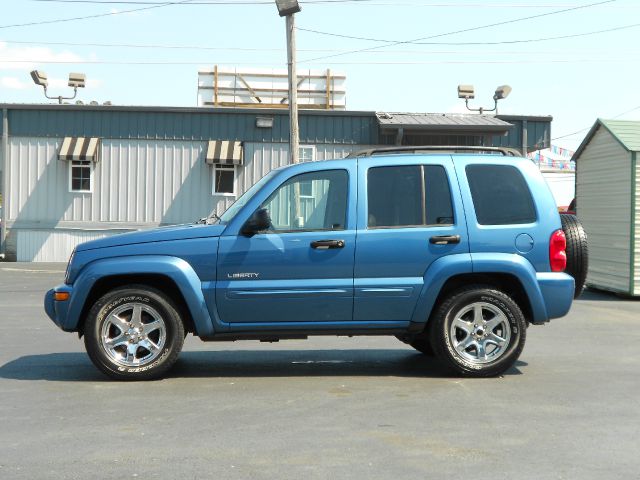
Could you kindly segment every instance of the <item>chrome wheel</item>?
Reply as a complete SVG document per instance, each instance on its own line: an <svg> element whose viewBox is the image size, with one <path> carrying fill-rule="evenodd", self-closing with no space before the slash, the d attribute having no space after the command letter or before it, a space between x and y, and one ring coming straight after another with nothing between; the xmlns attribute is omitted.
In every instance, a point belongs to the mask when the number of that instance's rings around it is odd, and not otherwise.
<svg viewBox="0 0 640 480"><path fill-rule="evenodd" d="M491 304L483 302L475 302L462 309L456 316L452 322L449 331L451 341L456 354L464 360L474 364L485 364L493 362L502 356L508 348L512 333L510 324L505 314L498 308Z"/></svg>
<svg viewBox="0 0 640 480"><path fill-rule="evenodd" d="M100 336L101 346L110 359L119 365L127 367L138 367L146 365L152 362L160 355L166 342L167 330L165 322L160 314L153 308L148 305L140 303L125 303L112 311L103 322Z"/></svg>

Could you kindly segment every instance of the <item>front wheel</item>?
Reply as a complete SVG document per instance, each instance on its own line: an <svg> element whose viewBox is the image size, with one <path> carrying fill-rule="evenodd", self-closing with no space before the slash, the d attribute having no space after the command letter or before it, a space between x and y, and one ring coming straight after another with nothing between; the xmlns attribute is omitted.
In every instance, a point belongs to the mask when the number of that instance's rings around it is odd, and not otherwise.
<svg viewBox="0 0 640 480"><path fill-rule="evenodd" d="M112 290L97 301L90 310L85 325L85 347L93 363L103 372L113 378L121 380L148 380L160 377L174 364L182 348L184 340L184 327L177 310L170 299L157 290L146 286L131 285Z"/></svg>
<svg viewBox="0 0 640 480"><path fill-rule="evenodd" d="M453 293L440 304L430 320L430 335L432 346L437 358L447 366L462 375L476 377L486 377L499 375L511 367L519 357L525 344L527 322L517 304L505 293L488 286L472 286Z"/></svg>

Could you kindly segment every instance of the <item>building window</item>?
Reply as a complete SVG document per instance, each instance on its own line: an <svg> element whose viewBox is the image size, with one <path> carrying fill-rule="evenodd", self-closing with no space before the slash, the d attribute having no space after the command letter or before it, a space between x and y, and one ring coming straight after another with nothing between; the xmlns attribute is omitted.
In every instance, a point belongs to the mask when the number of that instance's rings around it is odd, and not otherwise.
<svg viewBox="0 0 640 480"><path fill-rule="evenodd" d="M316 150L315 146L299 146L299 162L310 162L315 161L316 154ZM314 183L310 181L300 181L299 186L300 191L299 193L301 198L314 198Z"/></svg>
<svg viewBox="0 0 640 480"><path fill-rule="evenodd" d="M70 161L69 180L69 192L92 192L93 180L92 178L93 168L91 161Z"/></svg>
<svg viewBox="0 0 640 480"><path fill-rule="evenodd" d="M233 165L214 164L213 171L213 195L234 196L235 194L235 166Z"/></svg>
<svg viewBox="0 0 640 480"><path fill-rule="evenodd" d="M299 147L299 163L307 162L316 161L316 147L312 145L303 145Z"/></svg>

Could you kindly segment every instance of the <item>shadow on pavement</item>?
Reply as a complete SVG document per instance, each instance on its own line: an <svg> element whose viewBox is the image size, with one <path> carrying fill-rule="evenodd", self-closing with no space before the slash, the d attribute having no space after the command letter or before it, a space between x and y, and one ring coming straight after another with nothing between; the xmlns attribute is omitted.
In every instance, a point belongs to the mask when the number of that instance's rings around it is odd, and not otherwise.
<svg viewBox="0 0 640 480"><path fill-rule="evenodd" d="M174 368L167 374L167 378L266 377L383 376L439 378L451 378L452 374L435 360L413 351L385 349L363 349L359 350L270 350L266 351L250 350L182 352ZM85 353L75 352L24 356L11 361L0 367L0 378L22 380L77 381L110 381L94 367ZM526 362L519 361L505 374L509 376L522 374L517 367L526 366Z"/></svg>
<svg viewBox="0 0 640 480"><path fill-rule="evenodd" d="M583 300L592 301L619 301L636 301L640 300L640 297L632 297L628 295L606 291L589 288L584 290L577 300L579 301Z"/></svg>

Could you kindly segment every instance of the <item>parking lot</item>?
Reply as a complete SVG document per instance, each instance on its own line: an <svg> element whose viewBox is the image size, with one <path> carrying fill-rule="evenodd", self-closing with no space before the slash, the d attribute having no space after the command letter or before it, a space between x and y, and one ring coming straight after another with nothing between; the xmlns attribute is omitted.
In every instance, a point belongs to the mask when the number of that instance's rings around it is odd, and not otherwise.
<svg viewBox="0 0 640 480"><path fill-rule="evenodd" d="M422 479L427 478L640 479L640 347L640 302L602 293L586 292L566 318L528 330L527 345L516 367L500 378L476 380L452 377L435 363L391 337L338 338L331 337L267 344L255 342L206 343L189 336L178 364L166 380L142 383L119 383L106 379L90 362L76 334L63 333L43 314L43 292L63 279L64 264L0 264L0 479L85 478L249 479L276 478Z"/></svg>

